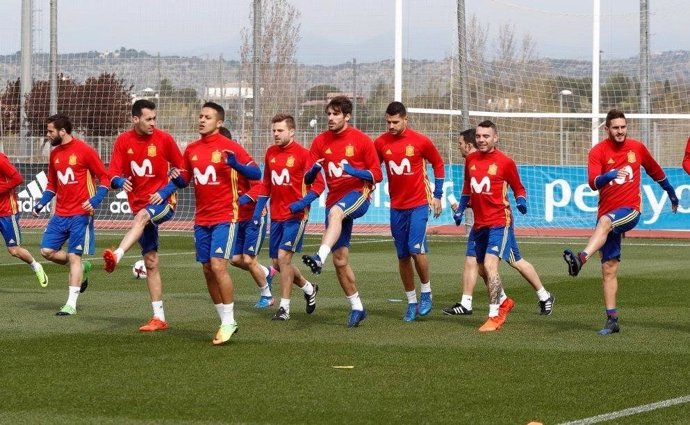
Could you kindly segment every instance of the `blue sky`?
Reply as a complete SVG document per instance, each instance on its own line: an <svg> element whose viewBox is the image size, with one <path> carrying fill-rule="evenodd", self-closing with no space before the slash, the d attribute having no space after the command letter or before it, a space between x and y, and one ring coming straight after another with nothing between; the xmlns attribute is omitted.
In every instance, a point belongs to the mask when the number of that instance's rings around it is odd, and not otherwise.
<svg viewBox="0 0 690 425"><path fill-rule="evenodd" d="M217 56L221 54L227 59L237 58L240 41L240 28L248 26L251 0L206 0L202 3L185 0L59 0L59 49L61 53L114 50L122 46L152 53L205 56ZM298 60L308 63L343 63L355 57L361 62L393 58L394 0L289 0L302 14ZM500 25L514 25L518 44L526 33L536 41L538 56L546 57L584 59L591 58L592 1L582 0L465 0L467 16L475 15L489 30L488 57L495 48L494 41ZM456 39L456 0L404 0L404 57L418 59L440 59L453 51ZM618 58L636 55L639 44L639 2L630 0L601 0L602 26L601 48L604 58ZM690 4L683 0L650 0L650 15L651 49L655 52L670 50L690 50L690 28L684 20L690 13ZM20 47L21 0L4 1L0 1L0 54L15 53ZM35 9L40 10L40 30L34 33L41 38L34 44L48 52L48 32L49 0L33 0Z"/></svg>

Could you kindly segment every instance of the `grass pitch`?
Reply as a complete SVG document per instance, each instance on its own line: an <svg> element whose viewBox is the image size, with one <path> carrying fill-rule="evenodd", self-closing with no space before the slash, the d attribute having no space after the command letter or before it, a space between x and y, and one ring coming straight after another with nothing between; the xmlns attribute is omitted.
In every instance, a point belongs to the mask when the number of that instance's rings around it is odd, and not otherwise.
<svg viewBox="0 0 690 425"><path fill-rule="evenodd" d="M289 322L270 321L276 307L262 311L252 308L259 294L247 273L231 268L236 290L235 311L240 330L226 347L215 347L210 344L219 323L193 252L191 234L167 234L162 237L161 261L169 331L141 335L136 329L152 315L144 281L133 279L130 269L138 253L134 248L111 276L101 270L100 251L116 244L120 234L100 232L89 290L80 297L76 317L53 316L66 300L67 269L47 264L50 286L40 288L29 268L5 254L0 270L0 423L210 424L215 423L270 424L406 424L411 423L526 424L531 421L557 424L690 395L690 317L687 306L690 244L684 241L625 240L619 279L620 334L604 338L595 334L604 322L598 261L591 261L576 279L568 277L561 255L564 246L579 248L584 240L524 239L520 240L523 256L535 265L547 289L557 295L553 316L539 316L535 293L512 268L500 266L506 292L518 302L501 332L479 334L488 308L483 284L476 287L473 316L447 317L439 309L459 300L459 281L466 239L436 236L429 241L434 308L430 316L408 324L401 320L406 308L393 247L388 237L357 237L351 249L351 260L368 317L357 330L345 327L349 309L329 261L323 274L310 280L321 285L315 314L307 316L301 291L294 291ZM611 420L614 424L688 423L690 404L681 404ZM38 257L39 233L25 232L25 246ZM319 243L315 236L307 238L305 252L311 253ZM265 251L259 258L267 265Z"/></svg>

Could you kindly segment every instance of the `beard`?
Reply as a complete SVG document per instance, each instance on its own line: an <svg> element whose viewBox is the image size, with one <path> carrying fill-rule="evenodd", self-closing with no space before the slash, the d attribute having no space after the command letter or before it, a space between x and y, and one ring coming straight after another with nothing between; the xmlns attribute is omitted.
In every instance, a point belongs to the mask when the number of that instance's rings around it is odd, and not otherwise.
<svg viewBox="0 0 690 425"><path fill-rule="evenodd" d="M62 137L58 136L55 138L49 138L51 146L56 147L54 146L58 146L63 142Z"/></svg>

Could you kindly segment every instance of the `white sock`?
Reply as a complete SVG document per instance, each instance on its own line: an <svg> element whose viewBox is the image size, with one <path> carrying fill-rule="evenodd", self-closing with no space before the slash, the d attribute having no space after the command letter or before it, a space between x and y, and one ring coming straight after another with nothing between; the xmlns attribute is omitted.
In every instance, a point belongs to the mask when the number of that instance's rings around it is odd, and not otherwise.
<svg viewBox="0 0 690 425"><path fill-rule="evenodd" d="M288 314L290 310L290 299L281 298L279 307L282 307Z"/></svg>
<svg viewBox="0 0 690 425"><path fill-rule="evenodd" d="M543 287L536 292L539 301L546 301L550 297L550 293Z"/></svg>
<svg viewBox="0 0 690 425"><path fill-rule="evenodd" d="M260 297L261 296L271 297L272 295L271 291L267 283L265 286L259 288L260 293Z"/></svg>
<svg viewBox="0 0 690 425"><path fill-rule="evenodd" d="M499 304L490 304L489 307L489 317L497 317L499 313Z"/></svg>
<svg viewBox="0 0 690 425"><path fill-rule="evenodd" d="M234 301L233 303L225 304L221 304L222 308L221 323L222 325L235 323L234 314Z"/></svg>
<svg viewBox="0 0 690 425"><path fill-rule="evenodd" d="M40 266L40 264L34 259L32 263L30 264L29 265L34 272L37 271Z"/></svg>
<svg viewBox="0 0 690 425"><path fill-rule="evenodd" d="M351 305L351 309L354 310L362 310L364 309L358 292L357 292L352 295L347 297Z"/></svg>
<svg viewBox="0 0 690 425"><path fill-rule="evenodd" d="M152 304L153 312L153 316L164 322L165 322L165 317L163 305L163 301L161 300L159 301L153 301Z"/></svg>
<svg viewBox="0 0 690 425"><path fill-rule="evenodd" d="M417 303L416 291L414 290L410 291L405 291L406 296L408 301L408 303Z"/></svg>
<svg viewBox="0 0 690 425"><path fill-rule="evenodd" d="M464 295L463 293L461 301L461 305L466 309L471 310L472 308L473 295Z"/></svg>
<svg viewBox="0 0 690 425"><path fill-rule="evenodd" d="M222 322L223 314L223 304L221 303L217 304L214 304L214 306L216 310L218 315Z"/></svg>
<svg viewBox="0 0 690 425"><path fill-rule="evenodd" d="M508 297L507 296L503 289L502 288L499 300L499 305L503 303Z"/></svg>
<svg viewBox="0 0 690 425"><path fill-rule="evenodd" d="M322 244L319 249L317 253L323 264L325 261L331 251L331 249L328 245Z"/></svg>
<svg viewBox="0 0 690 425"><path fill-rule="evenodd" d="M122 248L117 248L114 252L116 259L116 261L118 264L124 255L124 250L120 249Z"/></svg>
<svg viewBox="0 0 690 425"><path fill-rule="evenodd" d="M80 294L80 286L69 286L68 289L68 299L66 304L75 309L76 309L77 300Z"/></svg>
<svg viewBox="0 0 690 425"><path fill-rule="evenodd" d="M306 295L310 295L313 293L314 289L314 287L312 283L308 281L307 281L303 287L301 288Z"/></svg>
<svg viewBox="0 0 690 425"><path fill-rule="evenodd" d="M258 265L261 269L263 272L265 276L269 276L269 269L264 266L263 265L259 263Z"/></svg>
<svg viewBox="0 0 690 425"><path fill-rule="evenodd" d="M421 283L421 288L420 292L423 293L430 293L431 291L431 283L429 282L425 283Z"/></svg>

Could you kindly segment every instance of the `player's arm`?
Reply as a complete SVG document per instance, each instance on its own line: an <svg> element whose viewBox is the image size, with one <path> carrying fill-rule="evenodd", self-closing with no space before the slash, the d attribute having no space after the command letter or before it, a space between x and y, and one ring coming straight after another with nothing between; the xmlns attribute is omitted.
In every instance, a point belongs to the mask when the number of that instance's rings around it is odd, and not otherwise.
<svg viewBox="0 0 690 425"><path fill-rule="evenodd" d="M599 190L618 177L618 172L625 173L621 170L614 169L604 169L604 164L601 159L602 157L601 150L596 147L590 151L588 158L588 181L589 187L593 190Z"/></svg>
<svg viewBox="0 0 690 425"><path fill-rule="evenodd" d="M445 175L445 171L443 159L431 140L425 137L422 152L424 157L432 166L434 173L434 189L432 203L432 207L434 211L434 217L440 216L442 209L442 205L441 200L443 196L443 188Z"/></svg>
<svg viewBox="0 0 690 425"><path fill-rule="evenodd" d="M19 172L4 155L0 155L0 174L5 176L6 180L0 182L0 194L7 193L14 190L18 185L22 184L24 180L22 176Z"/></svg>
<svg viewBox="0 0 690 425"><path fill-rule="evenodd" d="M107 194L109 188L109 184L112 184L112 180L102 161L95 150L89 147L87 150L89 159L89 170L99 179L99 184L94 195L83 203L82 206L85 210L92 212L100 205Z"/></svg>
<svg viewBox="0 0 690 425"><path fill-rule="evenodd" d="M505 179L511 188L514 194L517 208L521 214L527 214L527 209L526 190L521 181L515 162L511 160L507 163Z"/></svg>
<svg viewBox="0 0 690 425"><path fill-rule="evenodd" d="M341 162L341 166L344 172L352 176L370 183L379 183L382 179L381 163L378 159L378 155L374 147L374 144L369 140L363 140L359 144L363 151L362 155L364 159L365 168L361 169L354 167L347 162Z"/></svg>
<svg viewBox="0 0 690 425"><path fill-rule="evenodd" d="M312 184L316 178L319 173L320 175L325 159L319 148L318 136L313 141L309 151L309 167L307 171L304 176L304 182L307 184Z"/></svg>
<svg viewBox="0 0 690 425"><path fill-rule="evenodd" d="M234 169L245 177L250 180L257 180L261 179L261 172L258 166L250 156L248 162L242 161L242 156L240 152L234 152L230 150L224 150L225 160L228 166ZM244 153L248 156L248 154Z"/></svg>
<svg viewBox="0 0 690 425"><path fill-rule="evenodd" d="M244 205L249 203L256 202L260 196L269 196L263 185L261 181L252 180L250 183L250 189L244 194L239 197L238 201L239 205Z"/></svg>
<svg viewBox="0 0 690 425"><path fill-rule="evenodd" d="M124 154L122 148L123 144L121 139L117 138L114 144L110 163L108 168L108 172L110 176L110 187L113 189L122 189L128 192L132 190L131 178L124 178Z"/></svg>
<svg viewBox="0 0 690 425"><path fill-rule="evenodd" d="M676 212L679 204L679 200L673 187L670 183L663 169L653 157L646 147L642 144L642 165L645 169L645 172L660 185L665 192L666 192L671 203L672 211Z"/></svg>
<svg viewBox="0 0 690 425"><path fill-rule="evenodd" d="M56 193L56 189L57 173L53 164L53 156L51 155L49 159L48 170L48 181L46 189L43 193L41 198L34 206L32 210L32 216L37 217L43 208L55 197Z"/></svg>
<svg viewBox="0 0 690 425"><path fill-rule="evenodd" d="M688 138L686 145L684 156L682 162L682 166L686 173L690 175L690 138Z"/></svg>

